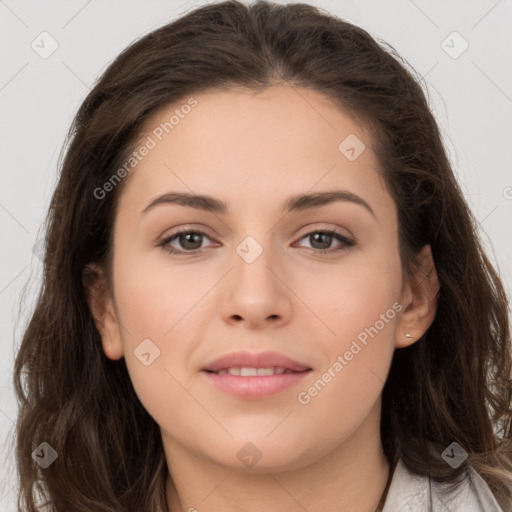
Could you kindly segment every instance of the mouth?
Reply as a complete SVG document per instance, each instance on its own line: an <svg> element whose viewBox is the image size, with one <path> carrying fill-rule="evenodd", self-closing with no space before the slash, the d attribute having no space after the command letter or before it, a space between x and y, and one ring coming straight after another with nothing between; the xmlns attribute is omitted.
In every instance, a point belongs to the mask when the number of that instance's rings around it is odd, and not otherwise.
<svg viewBox="0 0 512 512"><path fill-rule="evenodd" d="M268 351L256 353L243 351L224 354L201 369L204 371L220 374L226 374L247 376L268 375L273 375L294 372L299 372L312 369L308 365L299 362L283 354L272 351Z"/></svg>
<svg viewBox="0 0 512 512"><path fill-rule="evenodd" d="M229 353L217 359L202 369L201 373L207 378L206 382L215 390L241 399L250 400L265 399L279 394L301 383L313 370L310 366L306 365L280 353L268 351L259 353L241 352Z"/></svg>
<svg viewBox="0 0 512 512"><path fill-rule="evenodd" d="M260 400L276 396L300 384L304 386L304 379L313 371L309 369L297 371L280 367L257 368L253 367L229 367L231 368L214 371L206 371L200 372L205 376L208 386L212 386L212 389L239 399L250 400Z"/></svg>
<svg viewBox="0 0 512 512"><path fill-rule="evenodd" d="M251 367L231 367L218 370L219 371L207 370L204 371L218 375L235 375L245 377L267 376L287 374L308 372L312 369L310 368L298 371L289 368L279 367L263 367L259 368Z"/></svg>
<svg viewBox="0 0 512 512"><path fill-rule="evenodd" d="M313 369L286 356L275 352L261 352L257 354L246 352L237 352L223 356L212 363L200 372L206 377L206 383L215 390L238 399L249 400L261 400L279 395L303 382L307 375L311 373Z"/></svg>

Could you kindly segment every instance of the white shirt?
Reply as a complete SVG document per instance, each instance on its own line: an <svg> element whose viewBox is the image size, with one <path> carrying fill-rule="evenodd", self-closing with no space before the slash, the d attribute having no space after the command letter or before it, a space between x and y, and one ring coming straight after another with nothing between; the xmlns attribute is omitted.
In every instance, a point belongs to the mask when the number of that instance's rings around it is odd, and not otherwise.
<svg viewBox="0 0 512 512"><path fill-rule="evenodd" d="M435 512L504 512L497 502L487 484L483 479L472 467L469 471L469 477L463 480L453 493L448 495L443 495L442 490L446 488L446 484L438 483L433 480L430 487L428 476L418 476L410 472L400 459L395 469L382 512Z"/></svg>

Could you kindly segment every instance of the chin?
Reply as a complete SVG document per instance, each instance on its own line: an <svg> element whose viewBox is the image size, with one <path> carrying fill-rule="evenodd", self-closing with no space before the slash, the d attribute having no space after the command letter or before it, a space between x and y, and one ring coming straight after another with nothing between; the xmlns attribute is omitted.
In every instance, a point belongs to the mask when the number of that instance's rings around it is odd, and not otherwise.
<svg viewBox="0 0 512 512"><path fill-rule="evenodd" d="M323 455L317 447L313 445L308 449L302 442L286 441L286 436L276 436L273 440L270 435L266 440L264 435L259 438L248 436L236 437L221 447L217 440L217 448L222 448L216 453L210 453L209 457L214 464L219 464L227 468L238 472L259 473L292 471L304 467L318 460Z"/></svg>

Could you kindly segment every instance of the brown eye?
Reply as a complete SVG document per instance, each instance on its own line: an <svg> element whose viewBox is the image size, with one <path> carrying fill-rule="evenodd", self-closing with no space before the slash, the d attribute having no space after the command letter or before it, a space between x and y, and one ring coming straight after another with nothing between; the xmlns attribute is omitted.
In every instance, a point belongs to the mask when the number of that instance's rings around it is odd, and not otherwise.
<svg viewBox="0 0 512 512"><path fill-rule="evenodd" d="M202 244L202 235L195 232L189 233L183 233L178 235L177 239L182 248L190 250L195 250L200 248Z"/></svg>
<svg viewBox="0 0 512 512"><path fill-rule="evenodd" d="M319 232L312 234L308 235L310 243L312 244L313 248L320 249L326 249L330 248L333 238L334 238L332 234L328 234L324 232Z"/></svg>
<svg viewBox="0 0 512 512"><path fill-rule="evenodd" d="M164 239L159 245L166 251L170 253L181 254L199 252L202 248L202 244L204 237L209 238L206 234L200 231L183 231L175 233ZM178 247L175 247L177 243Z"/></svg>
<svg viewBox="0 0 512 512"><path fill-rule="evenodd" d="M301 240L307 239L311 245L310 248L315 250L315 252L322 253L327 253L338 252L346 250L351 246L355 244L355 241L348 238L334 231L326 230L321 230L308 233L301 238ZM337 248L332 248L331 245L333 241L337 241L342 246Z"/></svg>

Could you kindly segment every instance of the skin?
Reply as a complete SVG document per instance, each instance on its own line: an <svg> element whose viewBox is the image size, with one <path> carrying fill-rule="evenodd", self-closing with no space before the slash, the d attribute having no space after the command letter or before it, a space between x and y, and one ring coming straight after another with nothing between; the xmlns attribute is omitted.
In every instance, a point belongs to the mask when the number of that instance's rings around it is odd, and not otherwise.
<svg viewBox="0 0 512 512"><path fill-rule="evenodd" d="M113 297L101 292L102 286L92 288L89 302L102 338L105 355L113 360L125 357L132 382L143 405L159 425L172 480L166 485L169 511L318 511L374 512L384 489L389 472L380 439L381 394L394 351L417 341L434 320L438 283L429 245L422 249L420 267L414 275L403 275L398 249L398 225L396 205L384 186L370 140L362 128L318 92L281 85L259 93L242 90L204 93L195 97L199 104L140 162L122 192L114 226ZM227 395L210 384L199 370L221 355L241 349L256 352L273 349L308 365L314 369L302 383L268 399L248 400ZM299 402L296 396L317 381L367 326L371 326L397 302L403 307L307 405ZM282 204L290 195L342 189L361 196L373 209L375 217L357 203L337 201L311 210L281 215ZM159 195L173 191L212 195L229 204L228 214L215 214L176 204L161 204L142 214L145 207ZM158 244L179 228L198 229L207 233L195 244L175 238L171 245L179 251L201 246L202 253L180 256L167 253ZM248 264L235 250L246 237L251 235L264 250L254 262ZM367 148L352 162L337 147L350 134L355 134ZM133 352L147 337L160 349L160 356L146 367ZM346 247L335 239L323 243L308 235L327 228L356 239L355 245ZM243 464L236 453L250 441L262 456L252 468ZM176 104L157 113L147 124L147 136L177 108ZM319 248L345 248L332 254L318 254Z"/></svg>

